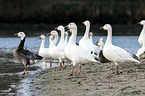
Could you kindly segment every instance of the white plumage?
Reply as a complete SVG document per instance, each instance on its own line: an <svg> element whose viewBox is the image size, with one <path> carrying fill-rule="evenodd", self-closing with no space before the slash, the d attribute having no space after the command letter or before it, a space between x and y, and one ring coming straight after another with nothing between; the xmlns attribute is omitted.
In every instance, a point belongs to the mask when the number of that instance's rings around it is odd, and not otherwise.
<svg viewBox="0 0 145 96"><path fill-rule="evenodd" d="M42 35L38 38L42 40L41 43L38 53L38 55L39 55L45 58L50 58L50 56L48 54L48 48L47 48L43 45L45 45L45 37L46 36ZM49 44L50 44L53 38L51 35L49 38Z"/></svg>
<svg viewBox="0 0 145 96"><path fill-rule="evenodd" d="M41 43L38 53L38 55L42 56L44 59L45 65L46 63L46 59L50 59L50 66L51 68L52 60L51 56L49 56L48 51L49 48L45 48L44 44L45 46L45 37L46 36L42 35L38 38L42 40ZM50 36L49 39L49 44L52 42L53 36Z"/></svg>
<svg viewBox="0 0 145 96"><path fill-rule="evenodd" d="M54 30L49 33L50 34L55 37L54 38L54 39L50 44L49 48L48 53L51 57L55 59L59 59L60 66L59 69L60 70L63 62L61 61L64 60L65 56L64 58L64 49L63 51L62 46L56 46L56 44L58 40L58 35L57 31Z"/></svg>
<svg viewBox="0 0 145 96"><path fill-rule="evenodd" d="M89 35L90 26L90 22L87 20L84 22L82 23L86 26L86 30L84 35L79 42L79 46L83 47L83 48L89 52L91 55L91 53L95 53L99 54L98 49L99 51L99 48L95 46L94 46L93 42L89 39L88 35Z"/></svg>
<svg viewBox="0 0 145 96"><path fill-rule="evenodd" d="M142 46L143 46L143 38L145 38L145 20L141 20L143 21L139 22L139 24L143 25L143 28L138 39L139 44Z"/></svg>
<svg viewBox="0 0 145 96"><path fill-rule="evenodd" d="M77 31L77 27L75 23L71 23L67 26L70 30L71 33L72 31L72 35L71 35L67 45L65 48L65 54L68 59L72 61L73 65L73 67L72 71L70 75L73 75L73 71L75 67L76 64L81 64L93 62L99 62L95 60L92 56L93 55L91 55L84 49L80 46L76 45L76 41ZM80 74L81 66L82 65L78 65L80 66L78 76Z"/></svg>
<svg viewBox="0 0 145 96"><path fill-rule="evenodd" d="M118 64L120 63L129 62L133 62L140 63L140 62L132 57L132 54L129 53L123 49L119 47L112 44L112 28L110 24L106 24L102 27L100 28L104 28L103 29L108 31L108 34L106 42L103 49L103 54L105 57L106 58L110 61L113 61L114 62L116 66L116 70L115 74L118 74Z"/></svg>

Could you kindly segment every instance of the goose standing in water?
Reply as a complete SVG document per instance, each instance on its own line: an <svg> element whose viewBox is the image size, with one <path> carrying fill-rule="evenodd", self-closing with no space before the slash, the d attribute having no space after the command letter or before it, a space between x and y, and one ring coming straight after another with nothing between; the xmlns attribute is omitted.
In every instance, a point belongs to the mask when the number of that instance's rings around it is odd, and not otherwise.
<svg viewBox="0 0 145 96"><path fill-rule="evenodd" d="M108 34L106 42L103 49L103 53L104 57L108 59L110 61L114 62L116 66L116 70L114 75L117 74L118 74L118 67L119 63L129 62L133 62L140 63L138 60L134 59L132 54L129 53L123 49L119 47L112 44L112 28L110 24L106 24L102 27L100 28L108 31Z"/></svg>
<svg viewBox="0 0 145 96"><path fill-rule="evenodd" d="M81 69L81 64L91 63L95 62L93 63L98 63L98 61L96 61L92 55L88 53L85 49L80 46L76 45L77 28L76 24L74 23L68 23L70 24L65 27L67 27L71 30L69 31L72 32L72 33L68 42L65 48L65 54L68 59L72 61L73 65L73 67L71 73L68 75L71 76L73 75L73 70L74 72L75 65L79 64L79 71L77 75L80 75Z"/></svg>
<svg viewBox="0 0 145 96"><path fill-rule="evenodd" d="M45 65L46 63L46 59L50 59L50 68L52 65L52 60L51 56L48 55L48 48L45 48L44 43L45 45L45 37L46 36L42 35L38 38L42 40L41 43L38 53L38 55L42 56L44 59ZM49 44L52 42L53 36L50 36L49 39Z"/></svg>
<svg viewBox="0 0 145 96"><path fill-rule="evenodd" d="M30 50L25 50L24 47L25 40L26 36L24 32L20 32L16 34L13 35L18 35L16 36L21 37L21 41L19 45L15 50L13 53L14 56L16 60L24 64L25 68L23 75L25 75L25 74L26 69L28 73L28 68L31 62L32 64L32 61L37 60L41 60L42 58L42 57L29 51Z"/></svg>
<svg viewBox="0 0 145 96"><path fill-rule="evenodd" d="M145 20L143 20L140 22L137 23L143 25L143 28L138 39L139 44L142 46L143 46L143 38L145 38Z"/></svg>

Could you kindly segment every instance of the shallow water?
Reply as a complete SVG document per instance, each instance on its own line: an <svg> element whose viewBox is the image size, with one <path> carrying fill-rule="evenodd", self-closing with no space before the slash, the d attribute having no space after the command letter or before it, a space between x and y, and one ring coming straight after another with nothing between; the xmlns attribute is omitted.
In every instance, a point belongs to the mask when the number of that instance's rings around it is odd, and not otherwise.
<svg viewBox="0 0 145 96"><path fill-rule="evenodd" d="M15 59L12 54L15 49L18 45L20 41L20 38L15 37L13 38L8 37L6 38L0 38L0 95L14 95L16 94L16 90L15 87L19 85L17 84L21 84L21 82L25 82L25 80L29 80L30 76L31 75L41 71L46 69L44 68L49 68L49 65L46 67L43 61L43 60L31 66L30 67L29 73L25 76L22 75L24 69L24 65L15 60ZM113 44L121 47L125 49L129 52L133 54L136 54L137 51L140 47L137 40L138 38L138 36L113 36ZM36 38L38 37L28 37L26 40L25 44L25 48L32 51L32 52L36 53L38 52L41 41ZM95 44L97 40L98 42L101 37L103 37L106 41L106 36L94 36L93 40ZM47 47L49 45L48 40L48 38L46 38L45 46ZM82 36L78 36L77 39L77 44L81 37ZM55 63L54 62L53 67L57 66L57 63ZM24 85L23 85L24 87L26 86ZM26 78L28 79L23 79ZM57 62L56 60L55 62Z"/></svg>

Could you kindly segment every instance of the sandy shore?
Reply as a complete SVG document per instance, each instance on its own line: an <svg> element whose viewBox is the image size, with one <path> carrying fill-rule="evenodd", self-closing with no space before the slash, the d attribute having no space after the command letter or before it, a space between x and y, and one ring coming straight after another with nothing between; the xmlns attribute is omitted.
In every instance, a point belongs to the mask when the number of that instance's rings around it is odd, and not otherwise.
<svg viewBox="0 0 145 96"><path fill-rule="evenodd" d="M50 68L37 73L31 76L30 76L29 80L24 84L29 86L26 91L27 91L31 92L30 96L34 96L32 95L39 96L66 96L124 96L128 95L132 96L133 95L137 95L141 96L145 95L145 64L143 63L139 64L131 63L126 63L119 66L119 70L120 74L115 76L111 75L115 70L115 65L112 63L104 63L100 64L86 64L82 65L82 71L80 75L81 76L77 76L78 68L79 66L77 65L74 73L75 75L71 77L67 75L71 72L72 65L68 67L64 70L58 71L58 68ZM22 90L24 86L19 86L18 90ZM17 95L22 95L21 91L17 91Z"/></svg>

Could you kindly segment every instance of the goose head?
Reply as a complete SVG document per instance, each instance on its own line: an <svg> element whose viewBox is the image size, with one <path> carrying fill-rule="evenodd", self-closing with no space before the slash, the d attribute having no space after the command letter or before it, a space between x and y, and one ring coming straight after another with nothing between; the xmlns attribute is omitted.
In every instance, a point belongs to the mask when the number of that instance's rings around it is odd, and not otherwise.
<svg viewBox="0 0 145 96"><path fill-rule="evenodd" d="M68 32L63 33L66 35L64 36L68 36Z"/></svg>
<svg viewBox="0 0 145 96"><path fill-rule="evenodd" d="M70 32L75 29L77 28L75 27L77 27L75 23L70 23L65 27L69 27L67 28L71 29Z"/></svg>
<svg viewBox="0 0 145 96"><path fill-rule="evenodd" d="M26 36L24 32L20 32L13 35L18 35L16 36L21 37L21 39L22 41L25 37Z"/></svg>
<svg viewBox="0 0 145 96"><path fill-rule="evenodd" d="M81 22L86 26L90 26L90 22L87 20L85 22Z"/></svg>
<svg viewBox="0 0 145 96"><path fill-rule="evenodd" d="M94 33L90 32L90 36L93 36L93 34Z"/></svg>
<svg viewBox="0 0 145 96"><path fill-rule="evenodd" d="M100 41L104 41L104 38L100 38Z"/></svg>
<svg viewBox="0 0 145 96"><path fill-rule="evenodd" d="M145 20L140 21L142 22L138 22L138 24L145 25Z"/></svg>
<svg viewBox="0 0 145 96"><path fill-rule="evenodd" d="M62 25L59 26L54 29L61 30L59 31L64 30L64 27Z"/></svg>
<svg viewBox="0 0 145 96"><path fill-rule="evenodd" d="M42 35L38 38L44 40L45 40L45 36L43 35Z"/></svg>
<svg viewBox="0 0 145 96"><path fill-rule="evenodd" d="M52 34L50 35L54 37L57 36L58 36L58 34L56 30L52 30L51 32L46 35Z"/></svg>
<svg viewBox="0 0 145 96"><path fill-rule="evenodd" d="M99 29L102 29L107 30L111 30L112 28L110 24L105 24L104 26Z"/></svg>

